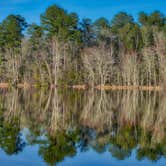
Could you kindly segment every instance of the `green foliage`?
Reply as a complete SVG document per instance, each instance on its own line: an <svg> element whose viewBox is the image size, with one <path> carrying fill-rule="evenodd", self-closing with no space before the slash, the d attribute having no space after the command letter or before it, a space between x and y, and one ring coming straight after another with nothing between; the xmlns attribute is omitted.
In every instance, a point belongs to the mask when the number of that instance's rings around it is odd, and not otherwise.
<svg viewBox="0 0 166 166"><path fill-rule="evenodd" d="M110 27L109 22L106 18L102 17L98 19L94 22L94 25L98 27L100 29L106 29Z"/></svg>
<svg viewBox="0 0 166 166"><path fill-rule="evenodd" d="M139 21L142 25L147 26L148 24L148 15L146 13L142 12L140 12L139 15Z"/></svg>
<svg viewBox="0 0 166 166"><path fill-rule="evenodd" d="M139 26L137 24L133 24L129 23L127 24L122 28L119 30L119 36L122 41L124 44L125 48L126 48L131 51L138 51L142 48L143 44L141 32Z"/></svg>
<svg viewBox="0 0 166 166"><path fill-rule="evenodd" d="M65 131L61 131L57 133L56 132L56 137L50 137L49 142L49 144L40 147L39 153L46 162L51 165L55 165L57 163L61 161L67 156L74 156L76 153L75 144L77 140L75 140L75 134L73 133L65 133Z"/></svg>
<svg viewBox="0 0 166 166"><path fill-rule="evenodd" d="M119 12L121 13L116 14L112 20L111 23L111 27L113 32L117 33L119 29L124 27L126 24L131 23L131 24L134 23L134 20L132 16L127 14L128 13L123 12Z"/></svg>
<svg viewBox="0 0 166 166"><path fill-rule="evenodd" d="M143 44L145 47L149 47L154 45L155 43L154 35L153 30L152 28L148 26L148 27L145 26L141 28L141 31L143 40Z"/></svg>
<svg viewBox="0 0 166 166"><path fill-rule="evenodd" d="M36 50L40 49L40 46L42 42L43 38L42 38L44 34L43 30L41 26L37 26L39 25L33 23L33 24L30 25L27 31L27 32L29 36L29 40L33 50L35 51Z"/></svg>
<svg viewBox="0 0 166 166"><path fill-rule="evenodd" d="M110 27L109 22L106 18L102 17L98 19L94 22L94 25L97 37L99 40L103 40L107 38L109 36L110 32Z"/></svg>
<svg viewBox="0 0 166 166"><path fill-rule="evenodd" d="M49 37L56 37L58 40L63 41L72 41L79 40L80 36L80 33L77 27L78 25L78 18L77 14L73 13L69 13L69 14L63 9L56 5L52 5L54 6L51 6L46 10L44 14L41 15L41 19L42 25L46 32Z"/></svg>
<svg viewBox="0 0 166 166"><path fill-rule="evenodd" d="M143 45L142 36L139 25L135 23L133 17L124 12L121 12L114 16L114 17L111 23L111 31L117 35L120 39L127 50L132 51L139 51L142 47Z"/></svg>
<svg viewBox="0 0 166 166"><path fill-rule="evenodd" d="M27 27L27 24L25 20L22 16L18 15L10 15L2 22L0 30L1 30L2 35L0 35L0 37L3 37L0 40L2 44L6 47L5 48L14 50L16 52L20 51L21 44L21 40L23 37L23 32L22 34L23 30Z"/></svg>
<svg viewBox="0 0 166 166"><path fill-rule="evenodd" d="M94 41L94 29L93 25L92 20L88 18L84 18L81 23L82 38L83 42L86 47L89 46L93 45Z"/></svg>
<svg viewBox="0 0 166 166"><path fill-rule="evenodd" d="M0 52L4 52L5 46L4 48L5 44L5 40L3 39L5 39L5 35L3 26L4 25L0 24Z"/></svg>
<svg viewBox="0 0 166 166"><path fill-rule="evenodd" d="M166 19L162 13L158 11L155 11L149 15L145 14L147 13L141 12L139 15L139 22L144 26L157 26L159 28L163 27L165 24Z"/></svg>
<svg viewBox="0 0 166 166"><path fill-rule="evenodd" d="M13 118L12 121L13 122L6 122L3 118L3 121L1 118L0 127L0 147L9 155L16 154L23 150L24 144L21 139L19 134L20 130L19 122L17 118Z"/></svg>
<svg viewBox="0 0 166 166"><path fill-rule="evenodd" d="M159 11L155 11L150 14L149 15L143 12L142 11L139 15L139 21L142 27L141 27L143 39L145 47L153 46L155 43L155 38L154 40L155 33L159 31L164 30L165 25L166 21L166 19L164 15L160 12Z"/></svg>
<svg viewBox="0 0 166 166"><path fill-rule="evenodd" d="M64 71L61 79L59 79L59 85L75 85L83 83L83 76L81 72L82 71L75 71L74 69L72 70L73 69L69 69L65 71Z"/></svg>

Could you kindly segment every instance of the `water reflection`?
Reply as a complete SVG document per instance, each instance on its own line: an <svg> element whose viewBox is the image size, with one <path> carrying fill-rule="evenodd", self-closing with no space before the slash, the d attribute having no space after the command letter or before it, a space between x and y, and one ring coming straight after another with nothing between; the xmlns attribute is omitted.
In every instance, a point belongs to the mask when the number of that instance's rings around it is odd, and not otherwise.
<svg viewBox="0 0 166 166"><path fill-rule="evenodd" d="M133 151L136 150L136 160L141 160L145 158L156 162L162 157L166 157L166 96L158 92L128 91L115 91L109 92L92 90L88 91L58 90L57 89L37 91L33 90L21 90L16 89L9 91L0 91L0 148L8 155L21 154L25 147L30 145L32 146L39 145L38 154L47 164L54 165L64 160L65 157L72 157L76 155L78 150L85 152L91 148L98 153L110 152L112 156L119 160L123 160L130 157ZM26 129L29 132L22 132Z"/></svg>

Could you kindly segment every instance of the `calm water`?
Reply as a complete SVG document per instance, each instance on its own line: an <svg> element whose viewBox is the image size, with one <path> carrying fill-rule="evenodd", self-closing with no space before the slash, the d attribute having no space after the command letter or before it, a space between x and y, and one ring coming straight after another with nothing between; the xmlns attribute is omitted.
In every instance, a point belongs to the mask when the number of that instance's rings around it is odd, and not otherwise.
<svg viewBox="0 0 166 166"><path fill-rule="evenodd" d="M156 92L120 91L105 92L93 91L51 90L39 90L15 90L0 91L0 166L44 166L48 165L67 166L118 166L122 165L137 166L166 166L166 95Z"/></svg>

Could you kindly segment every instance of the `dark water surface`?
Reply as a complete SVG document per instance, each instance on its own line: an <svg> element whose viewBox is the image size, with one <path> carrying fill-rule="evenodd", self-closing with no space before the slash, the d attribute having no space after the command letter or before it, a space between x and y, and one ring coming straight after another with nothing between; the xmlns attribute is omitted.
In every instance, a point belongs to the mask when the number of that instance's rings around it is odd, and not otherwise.
<svg viewBox="0 0 166 166"><path fill-rule="evenodd" d="M130 166L166 166L166 96L160 92L122 91L103 92L93 90L89 91L55 90L19 90L15 89L10 91L0 90L0 166L44 166L48 165L67 166Z"/></svg>

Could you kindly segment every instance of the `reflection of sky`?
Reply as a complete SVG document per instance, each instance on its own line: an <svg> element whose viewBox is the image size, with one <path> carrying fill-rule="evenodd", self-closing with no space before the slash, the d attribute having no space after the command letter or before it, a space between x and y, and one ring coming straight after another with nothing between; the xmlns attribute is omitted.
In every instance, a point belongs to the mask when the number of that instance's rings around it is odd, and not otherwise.
<svg viewBox="0 0 166 166"><path fill-rule="evenodd" d="M39 153L39 146L38 144L32 145L28 145L28 141L25 139L32 134L28 128L24 128L20 133L21 133L21 138L24 143L25 141L25 148L24 146L23 151L18 153L19 154L14 154L10 156L6 155L5 152L3 152L0 148L0 166L43 166L47 165L43 162L43 159L39 156L38 151ZM47 141L47 138L43 135L36 138L34 139L37 141Z"/></svg>
<svg viewBox="0 0 166 166"><path fill-rule="evenodd" d="M100 153L95 152L94 150L90 149L89 151L81 153L82 152L78 152L76 156L73 158L67 158L61 163L57 166L165 166L165 159L163 158L157 162L153 162L148 160L144 160L140 161L136 160L136 153L137 152L133 151L132 155L128 158L124 160L117 160L116 158L112 157L110 152Z"/></svg>
<svg viewBox="0 0 166 166"><path fill-rule="evenodd" d="M135 150L130 157L124 160L117 160L116 158L112 157L110 152L100 153L95 152L94 150L90 149L90 150L85 152L81 152L78 150L77 154L73 158L71 157L66 157L65 160L59 163L58 166L94 166L123 166L121 165L128 166L165 166L165 159L163 158L156 162L153 162L146 159L141 161L136 160L136 154ZM33 145L35 146L27 146L22 152L17 155L7 156L1 149L0 152L0 165L3 166L11 166L9 165L16 166L45 166L47 165L43 160L38 154L39 146L37 145Z"/></svg>
<svg viewBox="0 0 166 166"><path fill-rule="evenodd" d="M25 142L27 143L26 137L27 138L31 136L31 133L29 129L28 128L24 128L20 133L21 133L21 137L24 141ZM35 136L35 140L38 141L47 141L48 140L46 136L45 137L46 133L45 131L41 129L40 131L42 131L40 132L44 134L42 135L37 137L37 139Z"/></svg>
<svg viewBox="0 0 166 166"><path fill-rule="evenodd" d="M85 17L89 17L93 19L98 18L96 17L104 16L108 18L109 19L111 19L113 15L120 11L126 11L131 14L135 16L141 11L151 12L151 11L155 10L159 10L164 13L166 14L166 1L164 0L134 0L136 1L130 0L101 0L103 1L97 0L43 0L0 0L0 20L4 19L7 15L12 13L19 14L23 15L28 21L29 22L38 22L39 24L39 18L41 13L43 13L46 8L50 5L54 3L55 3L61 6L69 11L73 11L78 13L81 18Z"/></svg>
<svg viewBox="0 0 166 166"><path fill-rule="evenodd" d="M38 145L34 145L36 146L28 146L25 148L24 148L23 152L20 153L16 155L8 156L1 150L0 151L0 165L3 166L44 166L46 165L38 155L38 149L39 149Z"/></svg>
<svg viewBox="0 0 166 166"><path fill-rule="evenodd" d="M78 145L76 156L72 157L65 157L65 159L61 162L56 165L61 166L110 166L122 166L120 165L129 166L165 166L165 160L166 159L162 158L156 162L153 162L146 159L139 161L136 158L136 148L128 157L126 156L125 160L119 160L116 158L112 156L111 152L109 152L110 146L107 146L106 150L105 152L97 153L96 151L89 147L86 151L81 151ZM19 154L14 154L10 156L6 155L0 148L0 166L11 166L9 165L16 166L45 166L47 165L39 155L39 146L38 144L32 145L28 145L28 142L26 141L26 137L30 134L30 130L26 128L21 131L22 137L23 140L27 143L23 150L24 151L17 153ZM40 136L39 135L38 140L47 140L45 136Z"/></svg>

